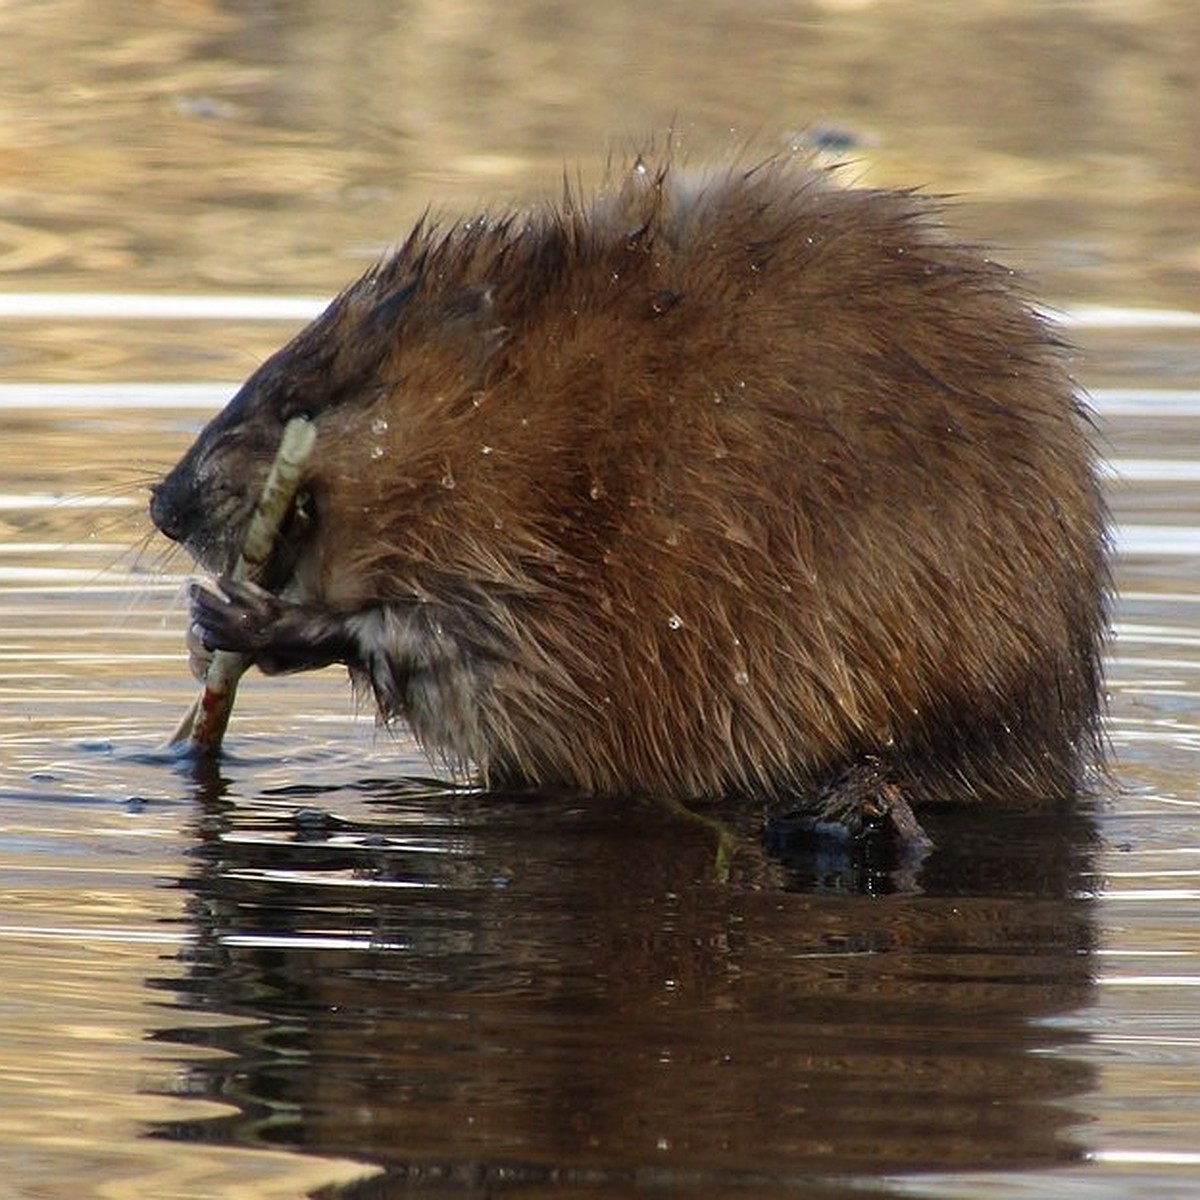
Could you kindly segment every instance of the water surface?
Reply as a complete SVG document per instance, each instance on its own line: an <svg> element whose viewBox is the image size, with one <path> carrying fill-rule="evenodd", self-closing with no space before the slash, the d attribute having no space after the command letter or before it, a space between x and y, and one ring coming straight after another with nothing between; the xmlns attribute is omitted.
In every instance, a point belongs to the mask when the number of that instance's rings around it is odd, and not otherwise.
<svg viewBox="0 0 1200 1200"><path fill-rule="evenodd" d="M489 1195L1192 1197L1200 1174L1200 852L1197 831L1200 748L1200 165L1193 131L1200 27L1188 5L799 4L609 6L90 4L66 1L0 8L9 66L0 87L0 1136L5 1194L193 1197ZM402 731L379 731L337 673L245 682L221 767L198 774L163 745L194 693L182 652L184 561L148 530L145 491L245 375L431 202L454 210L557 194L564 162L596 180L612 147L643 143L672 125L685 152L700 158L753 138L770 149L802 137L853 158L865 179L971 195L958 220L1033 273L1075 342L1107 459L1120 593L1109 669L1115 780L1069 816L936 821L937 849L917 870L897 875L764 845L754 814L726 814L742 835L728 881L717 878L710 836L649 805L591 806L566 797L479 795L439 781Z"/></svg>

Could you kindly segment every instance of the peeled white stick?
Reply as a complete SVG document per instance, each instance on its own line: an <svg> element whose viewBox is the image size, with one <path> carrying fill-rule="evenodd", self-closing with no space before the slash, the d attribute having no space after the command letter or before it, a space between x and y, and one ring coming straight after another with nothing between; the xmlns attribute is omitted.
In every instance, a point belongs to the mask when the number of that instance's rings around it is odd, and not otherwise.
<svg viewBox="0 0 1200 1200"><path fill-rule="evenodd" d="M297 493L304 466L314 447L316 436L315 426L305 418L294 418L286 425L274 460L266 478L258 504L250 520L239 557L232 571L232 579L260 583L282 525ZM205 679L203 692L183 719L171 738L172 744L187 740L192 751L201 756L217 756L232 711L238 682L253 661L249 656L236 652L217 650L213 654Z"/></svg>

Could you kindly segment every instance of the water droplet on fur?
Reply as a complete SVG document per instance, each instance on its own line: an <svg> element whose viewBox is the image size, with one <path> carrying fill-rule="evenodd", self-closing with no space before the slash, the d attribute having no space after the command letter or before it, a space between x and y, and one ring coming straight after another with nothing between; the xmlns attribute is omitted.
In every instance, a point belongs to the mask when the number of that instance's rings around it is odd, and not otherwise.
<svg viewBox="0 0 1200 1200"><path fill-rule="evenodd" d="M592 500L597 500L604 495L604 490L603 486L597 483L593 483L589 490L589 495Z"/></svg>
<svg viewBox="0 0 1200 1200"><path fill-rule="evenodd" d="M372 420L370 428L375 435L380 435L386 432L389 427L387 419L383 417L377 417Z"/></svg>
<svg viewBox="0 0 1200 1200"><path fill-rule="evenodd" d="M493 520L493 529L499 530L503 528L504 524L503 519L497 515Z"/></svg>
<svg viewBox="0 0 1200 1200"><path fill-rule="evenodd" d="M665 540L667 545L674 547L679 545L680 541L680 536L677 530L672 529L666 536Z"/></svg>
<svg viewBox="0 0 1200 1200"><path fill-rule="evenodd" d="M442 487L448 490L453 490L456 486L456 481L451 471L447 470L441 478L440 483Z"/></svg>
<svg viewBox="0 0 1200 1200"><path fill-rule="evenodd" d="M493 453L494 449L492 446L486 444L481 446L481 453L484 455L489 455Z"/></svg>
<svg viewBox="0 0 1200 1200"><path fill-rule="evenodd" d="M384 448L379 445L375 445L371 448L370 455L372 459L379 459L383 457L385 453Z"/></svg>
<svg viewBox="0 0 1200 1200"><path fill-rule="evenodd" d="M743 668L734 671L734 682L740 686L745 686L749 684L750 678L748 671Z"/></svg>
<svg viewBox="0 0 1200 1200"><path fill-rule="evenodd" d="M667 623L669 628L676 631L682 628L683 624L682 618L677 614L672 613L668 618Z"/></svg>

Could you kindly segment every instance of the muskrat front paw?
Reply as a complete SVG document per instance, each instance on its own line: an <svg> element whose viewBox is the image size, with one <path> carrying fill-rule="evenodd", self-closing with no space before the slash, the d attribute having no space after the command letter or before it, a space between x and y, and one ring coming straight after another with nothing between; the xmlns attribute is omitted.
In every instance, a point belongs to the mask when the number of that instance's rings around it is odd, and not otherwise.
<svg viewBox="0 0 1200 1200"><path fill-rule="evenodd" d="M345 615L314 605L307 605L283 599L248 581L223 577L215 582L200 580L192 584L190 597L193 632L188 636L194 671L198 655L192 643L197 642L203 652L226 650L249 655L262 672L273 674L309 669L334 663L356 661L354 639Z"/></svg>
<svg viewBox="0 0 1200 1200"><path fill-rule="evenodd" d="M191 586L189 599L194 633L205 651L225 650L253 654L271 644L273 631L285 605L279 599L254 584L223 578L215 583L205 580L195 581Z"/></svg>

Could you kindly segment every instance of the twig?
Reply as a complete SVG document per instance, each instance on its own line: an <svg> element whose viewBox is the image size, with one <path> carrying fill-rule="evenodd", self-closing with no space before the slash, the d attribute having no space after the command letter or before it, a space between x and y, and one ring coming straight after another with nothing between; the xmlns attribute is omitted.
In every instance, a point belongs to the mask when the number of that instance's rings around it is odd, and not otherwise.
<svg viewBox="0 0 1200 1200"><path fill-rule="evenodd" d="M258 504L250 520L241 551L232 571L232 579L261 583L281 527L298 491L303 468L314 447L316 435L315 426L305 418L295 418L286 425L274 460L266 478ZM172 744L187 740L192 752L200 756L217 757L232 710L239 680L252 663L251 657L239 652L218 650L213 653L206 675L203 692L183 719L171 738Z"/></svg>

